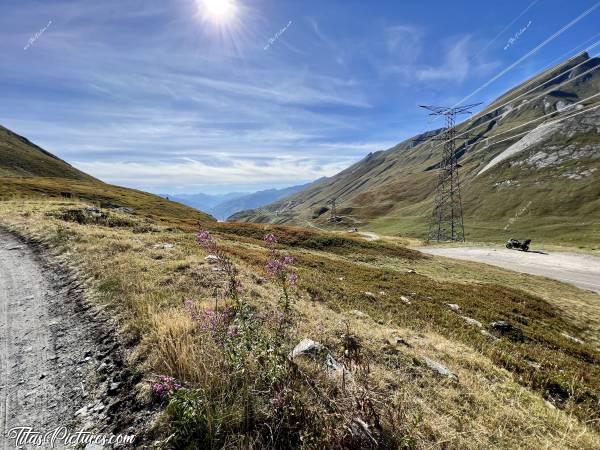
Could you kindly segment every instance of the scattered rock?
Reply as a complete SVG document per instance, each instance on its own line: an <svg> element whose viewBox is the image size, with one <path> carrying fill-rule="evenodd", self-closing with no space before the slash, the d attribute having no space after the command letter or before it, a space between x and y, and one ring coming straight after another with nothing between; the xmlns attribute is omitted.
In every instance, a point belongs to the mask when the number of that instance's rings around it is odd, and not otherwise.
<svg viewBox="0 0 600 450"><path fill-rule="evenodd" d="M345 371L345 368L340 364L336 361L330 353L327 353L326 357L325 358L325 363L328 369L332 371L337 373L340 372L340 373Z"/></svg>
<svg viewBox="0 0 600 450"><path fill-rule="evenodd" d="M75 412L75 416L79 417L80 416L85 417L89 415L89 411L87 406L85 406Z"/></svg>
<svg viewBox="0 0 600 450"><path fill-rule="evenodd" d="M407 273L409 273L413 274L417 273L415 269L409 268L408 270L407 268Z"/></svg>
<svg viewBox="0 0 600 450"><path fill-rule="evenodd" d="M398 345L402 345L410 348L412 345L406 341L406 340L401 337L396 335L392 335L386 339L386 342L390 345L394 346Z"/></svg>
<svg viewBox="0 0 600 450"><path fill-rule="evenodd" d="M289 358L294 359L303 355L315 358L322 357L325 365L329 370L336 373L345 371L344 367L336 361L334 357L328 352L322 344L307 338L305 338L291 351Z"/></svg>
<svg viewBox="0 0 600 450"><path fill-rule="evenodd" d="M493 322L490 326L493 331L507 337L512 340L521 342L524 341L524 335L521 329L505 321L496 321L498 322Z"/></svg>
<svg viewBox="0 0 600 450"><path fill-rule="evenodd" d="M489 338L490 340L495 341L499 340L497 337L490 333L486 330L485 329L481 329L480 332L485 336Z"/></svg>
<svg viewBox="0 0 600 450"><path fill-rule="evenodd" d="M367 291L366 292L365 290L364 295L370 298L376 298L376 295L374 293Z"/></svg>
<svg viewBox="0 0 600 450"><path fill-rule="evenodd" d="M218 257L214 255L209 255L204 258L209 264L217 264L219 261L219 257Z"/></svg>
<svg viewBox="0 0 600 450"><path fill-rule="evenodd" d="M105 405L101 403L99 403L93 407L91 411L94 413L98 413L104 410L105 409Z"/></svg>
<svg viewBox="0 0 600 450"><path fill-rule="evenodd" d="M476 326L479 328L483 328L483 324L480 322L472 318L465 316L461 316L468 324Z"/></svg>
<svg viewBox="0 0 600 450"><path fill-rule="evenodd" d="M108 391L107 390L108 395L116 395L116 394L120 389L121 383L117 382L114 382L110 384Z"/></svg>
<svg viewBox="0 0 600 450"><path fill-rule="evenodd" d="M293 359L301 355L308 355L315 356L324 350L324 346L319 343L307 338L306 338L296 345L296 346L292 351L290 355L291 359Z"/></svg>
<svg viewBox="0 0 600 450"><path fill-rule="evenodd" d="M584 341L578 338L574 337L570 335L565 332L562 332L561 335L572 341L580 344L584 344Z"/></svg>
<svg viewBox="0 0 600 450"><path fill-rule="evenodd" d="M369 318L369 315L359 310L355 310L357 309L351 311L351 313L355 316L359 318Z"/></svg>
<svg viewBox="0 0 600 450"><path fill-rule="evenodd" d="M541 364L538 363L533 361L527 360L526 359L526 363L531 367L537 370L541 369L542 368Z"/></svg>
<svg viewBox="0 0 600 450"><path fill-rule="evenodd" d="M93 443L89 443L85 446L84 450L103 450L106 448L98 444Z"/></svg>
<svg viewBox="0 0 600 450"><path fill-rule="evenodd" d="M459 305L457 304L447 304L450 308L451 309L457 311L460 309Z"/></svg>
<svg viewBox="0 0 600 450"><path fill-rule="evenodd" d="M166 243L158 243L153 246L153 248L158 249L171 249L175 247L175 245L174 244Z"/></svg>
<svg viewBox="0 0 600 450"><path fill-rule="evenodd" d="M381 296L385 296L387 295L385 291L380 291L379 294Z"/></svg>
<svg viewBox="0 0 600 450"><path fill-rule="evenodd" d="M423 360L427 367L428 367L435 372L444 377L448 378L452 380L458 380L458 377L446 367L440 363L430 359L426 357L423 357Z"/></svg>
<svg viewBox="0 0 600 450"><path fill-rule="evenodd" d="M403 302L410 305L412 303L408 297L401 295L400 298Z"/></svg>
<svg viewBox="0 0 600 450"><path fill-rule="evenodd" d="M118 207L113 209L115 210L115 211L127 214L134 214L136 210L134 208L126 207Z"/></svg>
<svg viewBox="0 0 600 450"><path fill-rule="evenodd" d="M42 373L39 378L40 380L44 379L47 375L46 373Z"/></svg>

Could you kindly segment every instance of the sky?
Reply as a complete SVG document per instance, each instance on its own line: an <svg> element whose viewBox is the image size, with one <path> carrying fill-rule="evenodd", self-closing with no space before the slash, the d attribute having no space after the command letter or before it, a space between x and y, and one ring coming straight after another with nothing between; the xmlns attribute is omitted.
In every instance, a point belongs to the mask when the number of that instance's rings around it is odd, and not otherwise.
<svg viewBox="0 0 600 450"><path fill-rule="evenodd" d="M384 150L418 133L441 126L441 120L433 120L417 104L452 105L490 101L518 83L600 41L600 8L595 0L445 1L375 0L0 0L0 124L22 135L80 169L107 182L159 193L218 193L256 190L300 184L337 173L373 151Z"/></svg>

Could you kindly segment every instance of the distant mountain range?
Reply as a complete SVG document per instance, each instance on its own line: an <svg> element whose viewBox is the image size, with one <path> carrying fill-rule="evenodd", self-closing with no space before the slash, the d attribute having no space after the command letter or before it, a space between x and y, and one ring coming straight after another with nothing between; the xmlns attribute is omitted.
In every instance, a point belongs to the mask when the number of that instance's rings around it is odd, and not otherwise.
<svg viewBox="0 0 600 450"><path fill-rule="evenodd" d="M313 182L280 189L271 189L259 191L252 193L245 193L235 192L221 195L197 194L178 194L172 195L162 194L161 196L187 205L208 213L220 220L225 220L235 213L240 211L259 208L310 187L314 184L325 180L324 177Z"/></svg>
<svg viewBox="0 0 600 450"><path fill-rule="evenodd" d="M478 114L456 126L457 144L467 240L502 240L514 235L565 243L588 242L600 243L600 58L590 58L586 52L546 70L507 92ZM444 130L434 130L403 142L388 150L373 153L336 175L260 209L237 213L231 219L240 221L281 223L335 228L357 226L390 235L399 234L423 238L427 235L443 142L428 139ZM327 212L331 198L337 198L337 212L342 218L341 224L329 224ZM460 139L460 134L467 131L471 137Z"/></svg>

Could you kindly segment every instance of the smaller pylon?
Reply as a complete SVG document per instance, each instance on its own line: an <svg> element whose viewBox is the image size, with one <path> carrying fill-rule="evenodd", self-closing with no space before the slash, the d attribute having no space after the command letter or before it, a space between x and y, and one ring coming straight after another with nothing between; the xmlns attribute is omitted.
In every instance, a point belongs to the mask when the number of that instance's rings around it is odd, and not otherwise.
<svg viewBox="0 0 600 450"><path fill-rule="evenodd" d="M330 222L337 222L338 218L337 216L336 205L336 198L334 198L330 200L331 205L330 218Z"/></svg>

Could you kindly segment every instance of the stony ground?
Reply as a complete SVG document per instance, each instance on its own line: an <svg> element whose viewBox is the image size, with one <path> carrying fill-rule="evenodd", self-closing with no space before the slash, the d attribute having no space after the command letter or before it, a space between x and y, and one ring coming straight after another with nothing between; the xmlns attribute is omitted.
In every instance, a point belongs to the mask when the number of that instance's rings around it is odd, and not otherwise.
<svg viewBox="0 0 600 450"><path fill-rule="evenodd" d="M72 433L83 429L100 433L120 433L135 434L133 423L124 410L135 402L128 396L127 385L132 383L134 376L123 364L121 351L109 323L101 310L90 306L85 301L79 283L67 272L56 267L43 257L41 248L34 243L24 241L0 229L0 432L1 449L15 448L12 429L19 427L30 427L35 431L46 433L66 426Z"/></svg>

